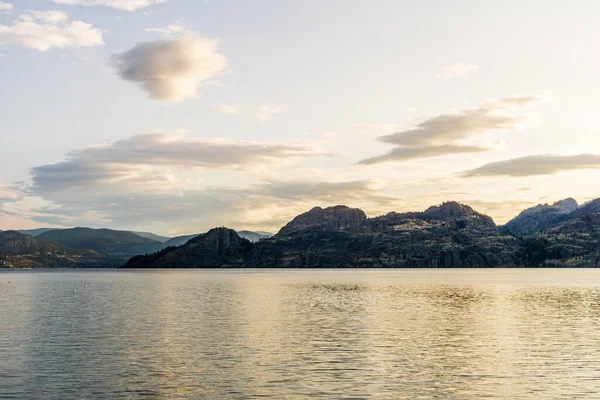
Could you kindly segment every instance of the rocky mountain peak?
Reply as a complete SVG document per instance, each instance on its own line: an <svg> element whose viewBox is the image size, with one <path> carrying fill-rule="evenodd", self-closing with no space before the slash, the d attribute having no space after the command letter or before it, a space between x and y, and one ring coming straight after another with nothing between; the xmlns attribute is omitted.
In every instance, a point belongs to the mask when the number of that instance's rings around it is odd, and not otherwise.
<svg viewBox="0 0 600 400"><path fill-rule="evenodd" d="M362 210L341 205L325 208L316 207L307 212L296 217L286 225L279 231L278 236L287 235L303 231L328 231L349 230L359 228L367 219L366 215Z"/></svg>
<svg viewBox="0 0 600 400"><path fill-rule="evenodd" d="M520 236L533 234L547 229L556 224L569 218L571 214L581 211L584 207L580 208L576 200L572 198L567 198L562 200L558 201L551 205L547 204L539 204L523 211L516 217L505 225L505 230L511 234Z"/></svg>
<svg viewBox="0 0 600 400"><path fill-rule="evenodd" d="M567 198L562 200L561 200L554 203L553 206L558 208L566 212L572 212L576 210L579 206L576 200L572 198Z"/></svg>
<svg viewBox="0 0 600 400"><path fill-rule="evenodd" d="M422 213L422 217L426 219L437 220L444 220L462 218L474 215L478 215L470 206L459 203L455 201L445 202L439 206L432 206Z"/></svg>

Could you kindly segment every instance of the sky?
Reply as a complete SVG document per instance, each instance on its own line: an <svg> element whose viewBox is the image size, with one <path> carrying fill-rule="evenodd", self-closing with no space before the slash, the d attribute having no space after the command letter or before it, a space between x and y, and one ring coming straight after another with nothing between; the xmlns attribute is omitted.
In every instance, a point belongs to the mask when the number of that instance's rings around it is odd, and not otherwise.
<svg viewBox="0 0 600 400"><path fill-rule="evenodd" d="M527 207L571 197L582 203L597 197L600 178L600 133L596 107L600 103L599 2L592 0L447 1L263 0L0 0L0 230L83 226L154 232L169 236L198 233L216 226L275 232L296 215L317 206L345 205L363 209L370 217L392 212L419 211L449 199L467 204L503 224Z"/></svg>

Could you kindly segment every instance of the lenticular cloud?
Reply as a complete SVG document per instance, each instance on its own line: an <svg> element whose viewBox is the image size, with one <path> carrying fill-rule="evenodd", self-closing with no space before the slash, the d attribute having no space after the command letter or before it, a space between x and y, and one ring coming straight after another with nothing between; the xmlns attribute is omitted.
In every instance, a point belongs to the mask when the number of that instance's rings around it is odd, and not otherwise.
<svg viewBox="0 0 600 400"><path fill-rule="evenodd" d="M113 56L113 63L120 77L125 80L136 82L156 100L172 102L179 102L195 97L202 82L222 72L227 66L227 60L223 55L217 52L218 41L213 39L187 36L179 39L148 42L139 43L130 50Z"/></svg>

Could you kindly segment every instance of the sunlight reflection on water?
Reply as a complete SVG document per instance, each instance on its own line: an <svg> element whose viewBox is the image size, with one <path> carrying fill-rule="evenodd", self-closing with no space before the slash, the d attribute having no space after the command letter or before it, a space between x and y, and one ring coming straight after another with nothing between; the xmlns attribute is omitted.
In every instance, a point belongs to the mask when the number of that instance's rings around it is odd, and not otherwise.
<svg viewBox="0 0 600 400"><path fill-rule="evenodd" d="M310 396L315 398L464 399L567 399L600 398L600 270L304 270L288 271L200 270L196 271L135 271L1 272L0 281L0 398L250 398L254 397L295 398Z"/></svg>

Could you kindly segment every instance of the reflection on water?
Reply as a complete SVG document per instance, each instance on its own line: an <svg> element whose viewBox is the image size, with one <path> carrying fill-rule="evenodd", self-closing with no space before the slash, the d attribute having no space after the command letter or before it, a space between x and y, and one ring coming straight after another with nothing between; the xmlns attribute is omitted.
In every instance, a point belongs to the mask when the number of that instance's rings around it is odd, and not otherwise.
<svg viewBox="0 0 600 400"><path fill-rule="evenodd" d="M481 399L594 399L600 397L600 270L560 270L360 271L237 271L140 271L2 272L0 281L0 398L244 398L298 398Z"/></svg>

